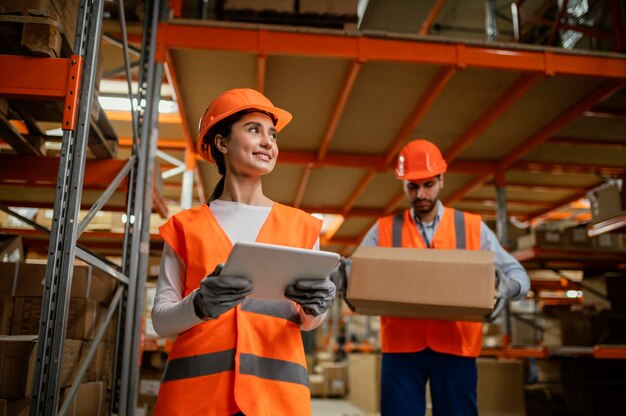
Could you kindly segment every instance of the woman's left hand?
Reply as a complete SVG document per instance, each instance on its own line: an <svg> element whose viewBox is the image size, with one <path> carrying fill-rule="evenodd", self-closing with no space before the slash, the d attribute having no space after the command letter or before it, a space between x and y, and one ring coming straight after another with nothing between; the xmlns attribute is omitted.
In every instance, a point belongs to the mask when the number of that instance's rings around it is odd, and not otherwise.
<svg viewBox="0 0 626 416"><path fill-rule="evenodd" d="M336 292L335 284L331 280L309 279L302 279L287 287L285 291L285 297L292 300L297 303L302 307L306 314L314 316L318 316L324 313L330 306L335 298Z"/></svg>

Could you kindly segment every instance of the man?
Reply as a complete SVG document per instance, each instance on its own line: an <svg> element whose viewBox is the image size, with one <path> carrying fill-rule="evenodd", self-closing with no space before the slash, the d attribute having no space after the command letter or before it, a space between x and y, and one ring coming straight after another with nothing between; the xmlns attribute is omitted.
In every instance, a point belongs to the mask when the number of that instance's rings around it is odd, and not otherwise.
<svg viewBox="0 0 626 416"><path fill-rule="evenodd" d="M425 386L429 380L434 415L477 415L477 375L476 358L481 352L482 322L442 321L381 317L382 352L381 409L382 416L425 414ZM490 322L503 310L509 301L523 298L529 290L529 278L520 264L502 248L493 232L483 223L479 216L444 207L439 199L447 166L437 146L427 140L415 140L405 146L398 157L396 178L402 181L404 192L411 206L404 213L379 219L371 228L361 244L365 246L393 247L397 246L424 249L453 249L488 250L494 252L498 279L497 301L493 311L485 319ZM349 262L345 265L349 274Z"/></svg>

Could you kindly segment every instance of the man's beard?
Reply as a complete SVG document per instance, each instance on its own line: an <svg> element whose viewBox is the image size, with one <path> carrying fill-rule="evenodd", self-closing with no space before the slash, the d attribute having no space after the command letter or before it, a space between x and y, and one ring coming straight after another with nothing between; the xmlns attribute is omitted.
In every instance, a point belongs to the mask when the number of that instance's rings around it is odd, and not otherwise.
<svg viewBox="0 0 626 416"><path fill-rule="evenodd" d="M415 199L412 204L415 212L422 213L427 213L431 212L434 208L436 203L436 198L435 200L425 199Z"/></svg>

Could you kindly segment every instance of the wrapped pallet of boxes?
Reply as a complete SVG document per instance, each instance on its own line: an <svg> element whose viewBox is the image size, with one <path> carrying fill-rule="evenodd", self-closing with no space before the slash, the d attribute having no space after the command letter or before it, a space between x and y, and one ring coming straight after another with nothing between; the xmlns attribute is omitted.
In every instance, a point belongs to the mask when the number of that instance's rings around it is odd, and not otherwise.
<svg viewBox="0 0 626 416"><path fill-rule="evenodd" d="M321 366L323 378L323 397L341 397L345 396L347 389L347 367L346 362L341 362L339 363L325 363Z"/></svg>
<svg viewBox="0 0 626 416"><path fill-rule="evenodd" d="M478 408L480 416L500 416L504 415L511 416L522 416L526 414L525 410L524 395L524 367L522 360L505 360L485 359L481 358L477 360L478 380L477 392L478 400Z"/></svg>
<svg viewBox="0 0 626 416"><path fill-rule="evenodd" d="M423 250L407 248L360 247L353 255L347 298L354 307L357 313L365 315L469 321L483 321L485 315L493 309L494 299L495 272L492 252L467 250Z"/></svg>
<svg viewBox="0 0 626 416"><path fill-rule="evenodd" d="M19 399L29 397L31 394L37 354L38 336L24 335L26 336L0 336L0 397L8 399ZM74 340L64 340L59 386L63 387L71 385L78 367L78 363L82 345L82 341Z"/></svg>
<svg viewBox="0 0 626 416"><path fill-rule="evenodd" d="M360 409L366 414L375 414L380 412L380 387L381 365L381 355L373 353L363 354L352 353L348 355L348 373L349 399L352 404Z"/></svg>
<svg viewBox="0 0 626 416"><path fill-rule="evenodd" d="M626 213L626 191L624 187L623 181L610 181L591 190L587 195L591 204L592 220L592 224L597 224Z"/></svg>

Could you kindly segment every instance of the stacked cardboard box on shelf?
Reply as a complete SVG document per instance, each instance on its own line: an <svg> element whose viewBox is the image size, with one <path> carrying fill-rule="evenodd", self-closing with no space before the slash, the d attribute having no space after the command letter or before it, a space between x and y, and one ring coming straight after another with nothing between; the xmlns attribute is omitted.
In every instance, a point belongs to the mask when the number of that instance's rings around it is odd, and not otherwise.
<svg viewBox="0 0 626 416"><path fill-rule="evenodd" d="M0 357L0 399L5 399L9 414L28 413L28 403L37 353L38 337L46 264L38 263L0 263ZM67 321L68 339L64 340L60 384L62 388L70 386L74 380L80 364L84 360L96 330L103 318L118 283L111 277L86 264L74 266ZM69 414L81 416L98 414L104 403L106 386L110 384L113 364L113 344L115 340L116 324L113 320L107 328L103 341L98 345L96 353L80 386Z"/></svg>
<svg viewBox="0 0 626 416"><path fill-rule="evenodd" d="M557 249L593 249L613 251L622 251L626 250L626 240L624 234L616 233L611 233L603 234L593 238L588 236L587 225L582 225L558 231L538 230L533 230L531 233L518 237L516 244L516 250L522 250L534 248Z"/></svg>

